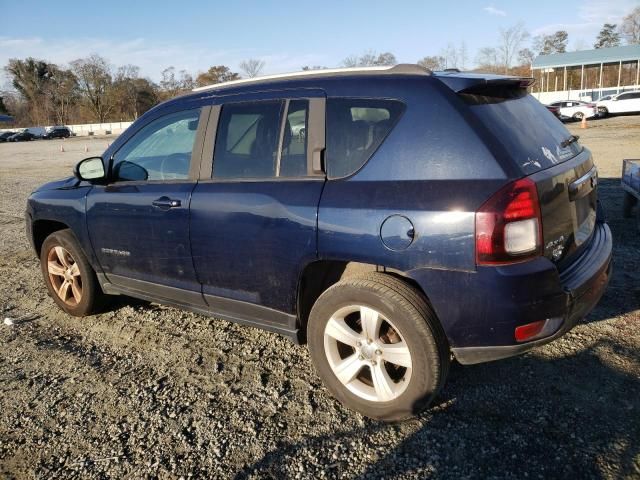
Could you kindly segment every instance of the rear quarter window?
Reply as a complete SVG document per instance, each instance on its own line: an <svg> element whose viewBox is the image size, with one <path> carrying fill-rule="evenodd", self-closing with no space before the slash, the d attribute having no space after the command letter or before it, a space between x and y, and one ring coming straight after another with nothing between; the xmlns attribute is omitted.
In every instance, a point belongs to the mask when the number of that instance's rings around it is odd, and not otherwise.
<svg viewBox="0 0 640 480"><path fill-rule="evenodd" d="M352 174L362 167L374 153L398 121L404 110L404 103L394 100L368 99L332 98L327 100L326 119L327 130L326 135L326 162L327 174L330 179L344 177Z"/></svg>

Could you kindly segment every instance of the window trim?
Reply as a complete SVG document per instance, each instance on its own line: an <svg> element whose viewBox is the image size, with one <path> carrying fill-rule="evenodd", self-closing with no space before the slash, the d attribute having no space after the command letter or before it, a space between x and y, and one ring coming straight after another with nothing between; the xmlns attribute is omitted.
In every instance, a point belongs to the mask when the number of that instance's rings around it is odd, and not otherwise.
<svg viewBox="0 0 640 480"><path fill-rule="evenodd" d="M275 179L280 177L281 164L282 156L282 150L284 143L284 138L285 128L289 111L290 99L284 99L283 111L280 120L278 140L276 156L275 175Z"/></svg>
<svg viewBox="0 0 640 480"><path fill-rule="evenodd" d="M259 96L252 92L246 97L238 98L239 95L228 96L236 98L221 98L220 103L212 106L212 111L208 126L206 131L202 154L202 161L198 181L209 183L247 183L280 182L308 180L314 181L319 180L324 181L326 177L325 173L321 168L318 172L314 167L325 150L325 112L326 97L316 91L311 93L307 91L284 90L273 92L262 92ZM284 103L284 109L280 126L277 159L276 165L278 170L281 161L284 130L289 103L294 100L307 100L309 104L307 118L307 175L295 177L288 176L258 177L214 177L213 173L215 146L220 130L220 123L222 110L225 105L231 105L262 102L267 101L279 101ZM270 95L274 92L278 95Z"/></svg>
<svg viewBox="0 0 640 480"><path fill-rule="evenodd" d="M211 109L211 105L200 105L187 108L178 108L163 112L141 125L127 138L125 142L114 151L109 158L108 166L107 185L119 185L123 184L130 185L163 184L175 184L196 182L201 166L205 129L209 119ZM152 123L166 116L193 110L200 110L198 122L198 126L194 140L187 178L181 179L168 179L164 180L160 179L150 180L118 180L113 178L113 169L115 165L115 158L118 152L134 139L139 132Z"/></svg>

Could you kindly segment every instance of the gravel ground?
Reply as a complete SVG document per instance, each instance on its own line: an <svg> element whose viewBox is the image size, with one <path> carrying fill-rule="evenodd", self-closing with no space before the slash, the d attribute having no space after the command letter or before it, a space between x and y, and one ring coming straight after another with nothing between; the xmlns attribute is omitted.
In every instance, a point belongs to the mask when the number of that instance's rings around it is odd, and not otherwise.
<svg viewBox="0 0 640 480"><path fill-rule="evenodd" d="M0 325L0 476L6 478L426 478L640 478L640 276L637 232L634 222L621 218L620 159L640 156L640 117L623 117L590 122L588 130L570 127L593 152L601 173L600 193L615 237L615 273L606 295L592 314L562 339L520 357L477 366L453 365L447 385L434 406L413 420L391 425L369 420L346 410L333 400L315 375L306 349L277 335L133 299L119 298L106 313L78 320L62 313L47 295L38 266L24 234L22 215L27 195L41 182L68 175L75 161L103 150L108 139L77 139L0 145L0 308L2 316L16 319L14 326Z"/></svg>

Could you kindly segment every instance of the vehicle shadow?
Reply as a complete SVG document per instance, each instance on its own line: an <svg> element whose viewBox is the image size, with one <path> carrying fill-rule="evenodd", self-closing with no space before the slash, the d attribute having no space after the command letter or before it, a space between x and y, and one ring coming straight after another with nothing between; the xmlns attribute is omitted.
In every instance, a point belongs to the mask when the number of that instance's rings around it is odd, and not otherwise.
<svg viewBox="0 0 640 480"><path fill-rule="evenodd" d="M640 450L639 379L612 366L612 362L602 360L612 351L630 361L637 361L637 351L602 338L585 350L552 359L537 353L489 364L470 366L453 366L447 386L440 396L439 404L411 420L396 424L365 420L362 428L309 438L299 442L283 442L256 462L236 473L235 479L291 477L290 465L314 459L301 477L314 478L321 470L327 478L422 478L426 477L449 478L522 478L529 477L552 478L629 478L640 475ZM349 462L366 465L365 470L353 471Z"/></svg>

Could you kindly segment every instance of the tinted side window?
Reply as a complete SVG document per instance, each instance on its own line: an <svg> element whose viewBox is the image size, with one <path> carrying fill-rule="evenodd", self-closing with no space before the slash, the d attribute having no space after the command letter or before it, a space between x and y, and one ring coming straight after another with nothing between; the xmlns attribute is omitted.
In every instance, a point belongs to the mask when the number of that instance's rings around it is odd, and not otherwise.
<svg viewBox="0 0 640 480"><path fill-rule="evenodd" d="M192 109L166 115L155 120L146 125L131 138L127 142L114 156L113 172L116 179L122 181L147 180L164 180L187 179L201 109Z"/></svg>
<svg viewBox="0 0 640 480"><path fill-rule="evenodd" d="M284 130L282 145L282 152L279 172L279 176L286 177L301 177L307 175L307 129L309 104L308 100L291 100L288 107Z"/></svg>
<svg viewBox="0 0 640 480"><path fill-rule="evenodd" d="M326 121L327 125L326 142L326 163L327 173L330 178L337 178L349 175L358 170L373 154L396 123L404 109L404 104L393 100L332 98L327 100Z"/></svg>
<svg viewBox="0 0 640 480"><path fill-rule="evenodd" d="M281 118L284 102L280 101L264 101L260 102L231 104L223 106L219 123L214 152L213 176L220 178L255 178L275 176Z"/></svg>

